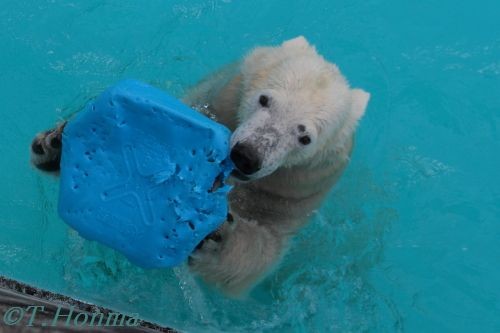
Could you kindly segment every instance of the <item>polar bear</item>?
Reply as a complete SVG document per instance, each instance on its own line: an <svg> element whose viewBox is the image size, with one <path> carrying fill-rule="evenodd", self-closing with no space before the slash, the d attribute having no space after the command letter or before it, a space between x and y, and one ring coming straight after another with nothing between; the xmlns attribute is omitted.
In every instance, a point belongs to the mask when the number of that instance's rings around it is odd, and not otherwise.
<svg viewBox="0 0 500 333"><path fill-rule="evenodd" d="M352 89L337 67L324 59L303 36L286 41L277 47L260 47L253 50L240 62L227 66L195 86L184 98L184 102L203 112L208 113L232 130L230 157L236 167L232 183L234 187L229 196L230 214L220 228L202 241L191 255L188 264L192 271L230 295L241 295L262 279L279 261L286 249L288 241L307 221L337 180L348 163L353 146L354 131L366 108L370 95L361 89ZM38 134L32 142L32 163L44 171L57 171L59 167L63 123L54 129Z"/></svg>

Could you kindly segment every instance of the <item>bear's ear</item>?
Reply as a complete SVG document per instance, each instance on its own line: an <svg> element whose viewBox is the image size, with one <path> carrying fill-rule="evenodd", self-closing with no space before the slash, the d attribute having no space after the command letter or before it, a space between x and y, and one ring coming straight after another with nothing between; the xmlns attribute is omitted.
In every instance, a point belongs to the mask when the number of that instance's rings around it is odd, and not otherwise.
<svg viewBox="0 0 500 333"><path fill-rule="evenodd" d="M269 47L260 47L251 51L243 61L242 71L245 76L251 76L268 66L270 62L272 62L275 57L272 57L275 53L274 49Z"/></svg>
<svg viewBox="0 0 500 333"><path fill-rule="evenodd" d="M282 47L290 49L299 49L303 50L307 49L311 47L310 45L304 36L298 36L298 37L288 40L282 43Z"/></svg>
<svg viewBox="0 0 500 333"><path fill-rule="evenodd" d="M367 106L368 102L370 98L370 94L366 92L361 89L352 89L351 92L351 110L354 120L357 122L363 115Z"/></svg>

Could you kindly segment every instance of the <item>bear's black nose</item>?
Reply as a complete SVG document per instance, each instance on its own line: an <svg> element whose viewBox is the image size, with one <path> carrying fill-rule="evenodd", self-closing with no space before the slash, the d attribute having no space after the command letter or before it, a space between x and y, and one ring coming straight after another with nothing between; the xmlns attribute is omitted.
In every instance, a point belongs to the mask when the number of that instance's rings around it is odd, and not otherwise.
<svg viewBox="0 0 500 333"><path fill-rule="evenodd" d="M239 171L246 175L250 175L255 173L260 170L262 161L260 160L256 151L250 145L238 142L231 150L230 157L233 162Z"/></svg>

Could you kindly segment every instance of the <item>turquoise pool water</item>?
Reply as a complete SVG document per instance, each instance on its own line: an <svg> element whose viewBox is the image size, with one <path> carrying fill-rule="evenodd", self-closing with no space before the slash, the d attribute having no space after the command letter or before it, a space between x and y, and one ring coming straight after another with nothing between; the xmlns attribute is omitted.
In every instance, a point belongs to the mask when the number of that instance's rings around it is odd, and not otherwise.
<svg viewBox="0 0 500 333"><path fill-rule="evenodd" d="M361 332L495 332L500 330L500 28L499 1L366 1L356 0L280 1L204 0L164 1L97 0L75 1L61 0L35 1L3 0L0 10L0 146L1 162L0 183L0 274L127 312L137 312L144 318L186 331ZM222 65L239 58L256 45L274 44L303 33L330 60L336 62L352 84L373 93L370 104L358 132L352 163L309 226L298 235L282 265L244 300L229 300L195 281L184 266L173 270L141 270L111 250L84 240L72 231L56 216L57 180L35 173L29 165L28 147L33 134L74 111L106 87L126 77L150 82L178 96L190 85Z"/></svg>

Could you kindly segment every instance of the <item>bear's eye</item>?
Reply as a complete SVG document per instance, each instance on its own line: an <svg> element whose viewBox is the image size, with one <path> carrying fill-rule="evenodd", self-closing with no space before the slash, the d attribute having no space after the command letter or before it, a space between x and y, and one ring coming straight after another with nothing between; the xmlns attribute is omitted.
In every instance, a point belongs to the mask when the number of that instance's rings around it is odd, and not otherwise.
<svg viewBox="0 0 500 333"><path fill-rule="evenodd" d="M311 143L311 139L310 136L307 135L299 137L299 142L303 145L307 145Z"/></svg>
<svg viewBox="0 0 500 333"><path fill-rule="evenodd" d="M263 107L268 107L269 101L269 100L268 96L264 95L260 95L259 100L260 105Z"/></svg>

